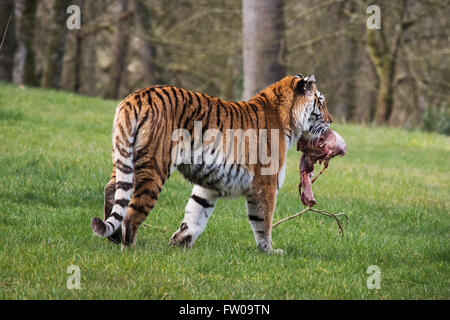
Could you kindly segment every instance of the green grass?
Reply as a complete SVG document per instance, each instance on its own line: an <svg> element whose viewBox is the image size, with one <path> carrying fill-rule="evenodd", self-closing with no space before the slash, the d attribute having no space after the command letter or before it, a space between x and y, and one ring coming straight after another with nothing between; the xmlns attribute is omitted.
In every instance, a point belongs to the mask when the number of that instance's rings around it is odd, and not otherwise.
<svg viewBox="0 0 450 320"><path fill-rule="evenodd" d="M0 82L0 299L348 299L450 299L449 243L450 221L450 138L436 134L387 128L372 128L353 125L333 125L348 143L348 154L343 158L332 160L329 168L313 186L319 207L333 212L344 211L349 217L349 224L342 239L334 220L312 213L281 225L273 231L274 247L286 250L287 255L265 255L258 251L246 216L244 199L220 200L206 229L191 250L168 247L168 240L183 218L184 208L191 191L191 185L178 174L174 174L165 185L159 201L146 222L156 226L167 227L167 231L141 227L135 249L121 252L119 247L93 235L89 221L92 216L103 216L103 189L108 180L111 168L111 130L116 102L80 96L69 93L28 88L24 90ZM298 194L299 173L297 168L300 155L293 149L289 152L287 178L278 196L275 220L291 215L302 209ZM81 290L68 290L66 286L68 265L79 265L81 272ZM380 290L368 290L366 269L371 265L379 266L382 273Z"/></svg>

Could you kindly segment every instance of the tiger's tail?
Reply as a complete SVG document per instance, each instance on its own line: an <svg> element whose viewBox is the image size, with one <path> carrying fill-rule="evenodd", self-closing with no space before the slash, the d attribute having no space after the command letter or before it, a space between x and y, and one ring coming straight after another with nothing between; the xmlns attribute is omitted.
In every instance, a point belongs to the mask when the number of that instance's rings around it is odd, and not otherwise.
<svg viewBox="0 0 450 320"><path fill-rule="evenodd" d="M133 152L136 134L137 120L137 113L129 110L132 106L128 103L124 104L123 101L117 108L114 121L113 134L113 159L116 175L114 201L111 214L104 222L99 218L95 217L91 219L91 227L95 234L101 237L109 237L119 230L126 213L132 195L134 174L133 161Z"/></svg>

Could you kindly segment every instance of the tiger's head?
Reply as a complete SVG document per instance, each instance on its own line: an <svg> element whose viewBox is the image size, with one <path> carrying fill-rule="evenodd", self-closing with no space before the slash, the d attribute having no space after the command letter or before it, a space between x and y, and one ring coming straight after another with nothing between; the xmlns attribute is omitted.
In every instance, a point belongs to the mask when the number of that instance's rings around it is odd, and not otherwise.
<svg viewBox="0 0 450 320"><path fill-rule="evenodd" d="M262 92L272 101L272 105L277 108L277 112L284 128L288 135L297 139L302 135L312 139L318 138L322 135L329 129L329 125L333 120L327 108L325 96L318 90L314 74L306 78L299 74L295 76L288 76L275 83Z"/></svg>

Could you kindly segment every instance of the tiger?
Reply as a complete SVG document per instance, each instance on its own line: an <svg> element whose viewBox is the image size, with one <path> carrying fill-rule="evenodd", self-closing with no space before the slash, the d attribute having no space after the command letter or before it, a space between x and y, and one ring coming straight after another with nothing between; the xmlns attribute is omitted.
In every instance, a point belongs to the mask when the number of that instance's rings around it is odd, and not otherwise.
<svg viewBox="0 0 450 320"><path fill-rule="evenodd" d="M324 95L318 90L314 75L304 77L300 74L294 76L287 76L263 89L248 101L236 102L227 101L201 93L167 85L156 85L135 91L118 104L113 121L112 144L113 171L104 191L104 221L97 217L91 218L91 228L96 235L122 245L122 249L135 245L138 229L150 212L154 208L164 184L175 169L194 186L186 206L183 220L169 240L169 245L191 247L203 231L219 198L245 196L247 214L257 246L262 252L275 253L283 251L273 249L271 232L277 194L283 183L286 172L286 158L288 149L303 135L317 139L330 125L332 117L328 111ZM192 136L196 129L204 131L213 130L225 137L230 137L230 131L251 130L258 133L266 130L266 140L258 136L256 141L250 141L250 136L244 136L244 142L218 153L210 164L205 161L190 162L192 155L184 155L191 145L196 151L211 153L217 144L196 143ZM256 145L261 149L270 150L272 162L256 160L250 163L250 147ZM224 161L228 154L234 154L238 151L244 154L244 161ZM184 144L172 136L179 129L187 134ZM271 166L275 168L268 174L262 172Z"/></svg>

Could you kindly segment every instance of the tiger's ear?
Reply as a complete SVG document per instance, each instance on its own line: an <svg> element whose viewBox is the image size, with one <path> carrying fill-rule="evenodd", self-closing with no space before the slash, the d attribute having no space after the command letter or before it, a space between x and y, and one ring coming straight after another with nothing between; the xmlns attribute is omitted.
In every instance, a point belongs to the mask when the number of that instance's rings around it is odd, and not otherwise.
<svg viewBox="0 0 450 320"><path fill-rule="evenodd" d="M313 84L315 83L315 79L314 75L311 75L311 76L304 78L302 77L297 83L297 89L300 94L305 94L311 89Z"/></svg>
<svg viewBox="0 0 450 320"><path fill-rule="evenodd" d="M310 76L305 78L306 81L311 83L315 83L316 81L315 76L313 75Z"/></svg>

